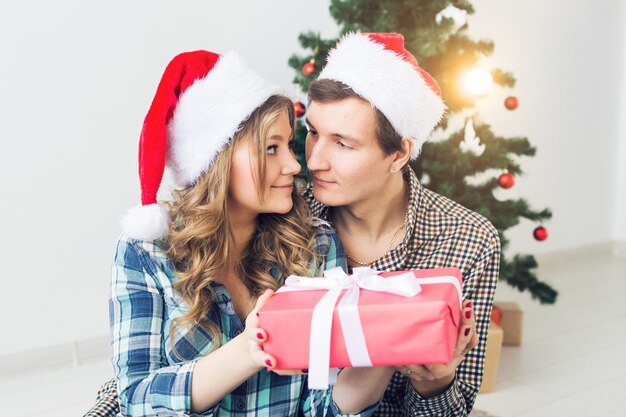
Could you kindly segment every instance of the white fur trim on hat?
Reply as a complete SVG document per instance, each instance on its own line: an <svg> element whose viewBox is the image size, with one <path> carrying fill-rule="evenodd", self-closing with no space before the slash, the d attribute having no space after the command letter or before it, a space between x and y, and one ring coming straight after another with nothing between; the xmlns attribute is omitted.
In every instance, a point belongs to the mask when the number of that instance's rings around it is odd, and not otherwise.
<svg viewBox="0 0 626 417"><path fill-rule="evenodd" d="M188 186L194 183L201 174L208 169L216 156L227 142L234 136L240 125L251 113L271 96L280 93L279 89L265 80L245 65L244 61L233 51L222 56L205 77L196 81L180 96L172 118L168 125L168 137L167 164L173 169L175 182L180 186Z"/></svg>
<svg viewBox="0 0 626 417"><path fill-rule="evenodd" d="M151 204L147 205L141 205L131 208L121 220L122 228L125 234L134 239L150 241L161 238L166 236L169 230L170 219L166 208L158 204Z"/></svg>
<svg viewBox="0 0 626 417"><path fill-rule="evenodd" d="M383 113L400 136L413 139L414 144L412 158L416 158L419 154L421 147L440 120L446 108L442 100L429 86L414 67L395 52L388 50L381 44L360 33L353 33L345 36L329 54L327 62L318 79L328 79L342 82L368 101Z"/></svg>

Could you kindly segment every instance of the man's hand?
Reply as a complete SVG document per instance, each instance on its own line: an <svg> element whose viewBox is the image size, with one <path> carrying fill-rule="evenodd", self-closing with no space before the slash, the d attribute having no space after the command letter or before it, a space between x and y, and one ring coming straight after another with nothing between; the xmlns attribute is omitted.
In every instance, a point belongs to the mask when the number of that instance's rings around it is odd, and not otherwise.
<svg viewBox="0 0 626 417"><path fill-rule="evenodd" d="M445 392L454 380L456 369L463 360L466 354L478 344L478 336L476 332L476 326L475 317L471 301L466 301L461 312L461 320L459 328L459 334L454 354L451 362L444 364L438 364L420 365L422 364L397 366L396 370L408 377L414 389L424 398L433 397Z"/></svg>

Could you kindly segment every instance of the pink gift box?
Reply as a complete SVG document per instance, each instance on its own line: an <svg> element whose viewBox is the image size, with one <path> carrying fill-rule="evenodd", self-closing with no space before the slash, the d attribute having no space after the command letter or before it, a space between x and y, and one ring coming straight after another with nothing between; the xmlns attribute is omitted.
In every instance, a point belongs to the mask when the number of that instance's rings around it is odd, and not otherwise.
<svg viewBox="0 0 626 417"><path fill-rule="evenodd" d="M373 366L388 366L392 365L446 363L450 362L456 345L460 315L460 289L463 281L458 267L382 273L378 275L385 277L411 272L421 285L421 293L410 297L360 289L358 309L367 348ZM276 369L308 369L311 319L314 307L326 291L322 290L309 290L278 293L271 297L259 312L260 327L267 332L268 338L263 345L263 350L277 359ZM352 367L345 344L341 323L335 306L333 316L331 336L330 368ZM458 282L458 286L446 282L430 283L435 277L453 277Z"/></svg>

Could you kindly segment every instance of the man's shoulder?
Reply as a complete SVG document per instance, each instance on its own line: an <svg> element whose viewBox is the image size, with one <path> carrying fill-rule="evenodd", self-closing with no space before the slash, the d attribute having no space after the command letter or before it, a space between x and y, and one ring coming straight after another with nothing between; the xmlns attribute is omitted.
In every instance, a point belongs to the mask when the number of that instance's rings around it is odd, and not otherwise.
<svg viewBox="0 0 626 417"><path fill-rule="evenodd" d="M429 224L439 224L445 229L450 229L454 231L463 231L474 238L488 241L499 242L499 238L498 231L488 219L483 216L444 196L426 188L423 188L423 198L420 204L423 211L424 221Z"/></svg>

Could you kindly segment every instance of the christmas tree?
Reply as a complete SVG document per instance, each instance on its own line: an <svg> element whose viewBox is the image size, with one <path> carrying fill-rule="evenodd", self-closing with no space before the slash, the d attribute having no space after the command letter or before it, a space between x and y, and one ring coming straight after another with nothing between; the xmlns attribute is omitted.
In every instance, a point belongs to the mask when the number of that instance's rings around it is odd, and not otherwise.
<svg viewBox="0 0 626 417"><path fill-rule="evenodd" d="M483 92L470 93L459 87L459 80L477 77L479 89L483 79L506 88L512 88L516 82L512 74L496 68L482 74L477 64L480 59L491 54L494 48L493 42L484 40L476 41L468 37L466 16L474 12L471 2L464 0L331 0L330 13L341 28L336 39L322 39L318 33L310 32L299 35L300 45L311 53L305 56L293 55L288 64L296 70L295 82L304 93L322 69L327 55L342 34L353 31L372 32L397 32L404 35L406 48L417 58L420 65L438 81L447 107L447 115L435 133L443 137L439 140L427 141L420 156L412 165L419 178L429 189L444 195L489 219L499 231L503 252L500 268L500 279L520 291L528 291L539 303L555 303L557 293L553 288L538 279L533 271L538 265L533 255L504 256L508 241L504 233L509 228L518 224L521 217L539 223L552 217L549 209L533 210L524 199L497 200L493 192L513 186L515 176L523 173L516 156L534 156L536 150L525 137L506 138L495 135L488 124L476 122L475 101ZM304 151L306 128L299 119L296 134L296 150L300 162L305 168ZM466 117L467 121L464 128L449 132L448 123L455 116ZM536 240L545 240L548 231L541 225L534 230ZM514 110L518 104L515 96L509 96L505 102L506 109ZM304 104L296 102L296 112L300 117L305 111ZM489 175L496 169L499 175Z"/></svg>

